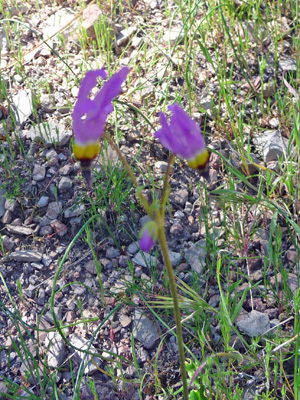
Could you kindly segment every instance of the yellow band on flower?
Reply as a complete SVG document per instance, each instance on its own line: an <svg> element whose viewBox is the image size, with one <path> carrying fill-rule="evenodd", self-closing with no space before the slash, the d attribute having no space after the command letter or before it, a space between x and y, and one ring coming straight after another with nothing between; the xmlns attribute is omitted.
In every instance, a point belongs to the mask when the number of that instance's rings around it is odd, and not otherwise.
<svg viewBox="0 0 300 400"><path fill-rule="evenodd" d="M204 167L207 163L209 159L209 152L205 149L199 153L193 160L189 160L188 163L188 164L191 168L196 169L200 167Z"/></svg>
<svg viewBox="0 0 300 400"><path fill-rule="evenodd" d="M89 142L86 144L81 144L77 142L74 143L73 148L74 155L76 159L80 161L83 160L92 160L96 157L99 152L100 148L100 144L98 140L94 142Z"/></svg>

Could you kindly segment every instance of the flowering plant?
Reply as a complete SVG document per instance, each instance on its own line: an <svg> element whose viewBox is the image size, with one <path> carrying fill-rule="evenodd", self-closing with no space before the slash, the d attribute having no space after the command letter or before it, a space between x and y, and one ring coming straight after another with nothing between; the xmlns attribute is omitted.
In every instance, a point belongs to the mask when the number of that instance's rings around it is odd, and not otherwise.
<svg viewBox="0 0 300 400"><path fill-rule="evenodd" d="M142 192L142 188L138 186L135 176L129 164L120 151L112 137L103 132L107 117L113 110L112 99L120 93L121 87L130 69L124 67L106 82L92 101L88 96L91 90L95 85L99 76L104 79L106 75L104 70L89 71L83 80L79 92L78 99L73 112L73 128L75 140L73 149L75 157L81 162L84 176L89 186L91 186L90 164L98 153L100 145L99 140L105 138L117 152L127 171L136 189L136 194L151 219L145 224L140 233L140 246L142 251L149 251L158 239L169 280L170 290L172 295L180 361L184 400L189 399L185 361L185 355L182 332L181 317L173 268L171 262L164 228L165 206L170 192L168 183L171 166L176 155L187 160L189 166L196 169L205 170L209 159L209 155L200 129L196 122L177 104L169 106L172 116L169 124L165 115L161 112L160 117L161 128L155 134L165 148L172 152L167 167L160 203L149 204Z"/></svg>

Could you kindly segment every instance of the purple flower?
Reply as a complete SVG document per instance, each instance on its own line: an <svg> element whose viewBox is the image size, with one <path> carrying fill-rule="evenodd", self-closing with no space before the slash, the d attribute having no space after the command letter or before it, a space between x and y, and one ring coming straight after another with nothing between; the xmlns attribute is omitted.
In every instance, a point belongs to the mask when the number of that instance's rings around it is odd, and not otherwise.
<svg viewBox="0 0 300 400"><path fill-rule="evenodd" d="M100 77L104 79L107 77L106 71L102 69L93 71L88 71L81 83L77 101L74 107L73 114L73 130L75 138L73 148L75 158L81 162L82 171L83 175L86 180L89 187L92 187L90 166L92 161L98 154L100 147L99 141L103 134L106 121L108 116L113 110L112 100L120 93L122 84L126 78L129 72L129 67L124 67L107 81L104 84L102 88L95 96L93 100L88 97L90 93L97 83L97 78Z"/></svg>
<svg viewBox="0 0 300 400"><path fill-rule="evenodd" d="M155 222L153 221L148 221L141 230L139 243L142 251L147 252L152 248L157 238L157 226Z"/></svg>
<svg viewBox="0 0 300 400"><path fill-rule="evenodd" d="M177 103L176 103L168 107L172 114L169 125L165 113L160 113L160 121L162 128L155 133L155 136L159 139L163 146L178 156L186 159L189 166L193 168L204 168L208 162L209 156L202 134L198 125Z"/></svg>
<svg viewBox="0 0 300 400"><path fill-rule="evenodd" d="M77 101L74 107L73 116L73 129L76 142L83 144L93 141L99 140L103 134L104 128L108 114L110 114L113 110L112 100L120 93L122 84L126 78L129 72L129 67L124 67L117 73L104 83L102 89L98 92L93 100L88 97L92 89L97 83L97 78L100 77L104 79L107 77L106 71L102 69L93 71L88 71L83 79L80 87Z"/></svg>

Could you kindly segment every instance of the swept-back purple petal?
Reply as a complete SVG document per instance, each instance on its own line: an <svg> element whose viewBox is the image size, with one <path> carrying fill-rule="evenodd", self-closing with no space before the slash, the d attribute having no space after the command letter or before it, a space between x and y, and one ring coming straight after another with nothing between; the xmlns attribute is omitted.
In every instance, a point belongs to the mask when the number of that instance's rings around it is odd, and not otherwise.
<svg viewBox="0 0 300 400"><path fill-rule="evenodd" d="M96 85L98 76L105 77L106 73L104 70L88 71L81 85L79 92L78 99L75 105L73 113L73 129L76 140L83 144L89 141L94 141L100 139L103 133L108 114L114 110L111 101L120 93L122 84L126 78L129 71L129 67L124 67L119 72L114 75L106 82L104 84L102 88L92 101L88 96L92 88Z"/></svg>
<svg viewBox="0 0 300 400"><path fill-rule="evenodd" d="M81 83L78 95L78 98L79 102L83 101L85 97L86 99L93 87L95 87L97 83L97 78L100 77L105 80L107 76L107 72L103 69L98 69L100 70L91 70L87 72Z"/></svg>
<svg viewBox="0 0 300 400"><path fill-rule="evenodd" d="M125 80L130 70L128 67L123 67L120 71L113 75L109 80L105 82L101 90L95 97L94 102L99 106L105 106L112 101L112 99L118 95L120 93L122 84Z"/></svg>
<svg viewBox="0 0 300 400"><path fill-rule="evenodd" d="M168 107L172 113L169 126L166 117L162 112L160 115L160 120L162 128L154 134L159 138L163 146L179 156L189 160L193 159L200 152L205 148L205 143L198 124L194 121L191 118L177 103Z"/></svg>

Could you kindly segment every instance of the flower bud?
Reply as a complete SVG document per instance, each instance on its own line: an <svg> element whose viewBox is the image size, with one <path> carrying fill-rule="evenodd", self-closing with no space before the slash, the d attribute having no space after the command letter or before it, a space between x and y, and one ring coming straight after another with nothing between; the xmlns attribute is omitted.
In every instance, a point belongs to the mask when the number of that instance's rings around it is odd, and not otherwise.
<svg viewBox="0 0 300 400"><path fill-rule="evenodd" d="M148 252L153 246L157 238L157 224L153 221L148 221L143 227L140 233L140 237L139 242L142 251Z"/></svg>

